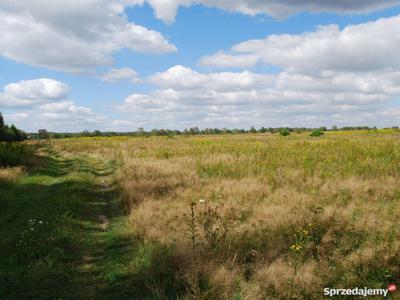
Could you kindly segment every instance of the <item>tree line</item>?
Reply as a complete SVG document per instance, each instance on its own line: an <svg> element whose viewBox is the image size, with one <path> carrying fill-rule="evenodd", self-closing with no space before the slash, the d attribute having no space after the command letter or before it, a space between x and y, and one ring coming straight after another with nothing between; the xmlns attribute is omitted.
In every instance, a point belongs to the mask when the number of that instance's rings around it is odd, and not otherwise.
<svg viewBox="0 0 400 300"><path fill-rule="evenodd" d="M337 126L330 127L332 128L322 127L313 128L309 127L263 127L256 129L254 126L249 129L241 129L213 128L199 129L198 127L194 127L182 130L160 129L155 129L147 131L141 128L135 131L128 132L102 131L97 130L93 131L86 131L74 133L59 133L49 132L48 134L49 138L66 138L89 137L102 137L125 136L165 136L188 135L207 135L230 134L261 133L279 133L286 132L289 134L294 133L323 131L334 131L339 130L343 131L350 130L376 130L376 127L360 126L338 128ZM38 133L30 133L29 136L32 139L38 139Z"/></svg>
<svg viewBox="0 0 400 300"><path fill-rule="evenodd" d="M27 134L23 131L19 129L18 129L13 125L9 126L5 124L4 119L1 113L0 114L0 142L9 142L22 141L26 139L27 139Z"/></svg>

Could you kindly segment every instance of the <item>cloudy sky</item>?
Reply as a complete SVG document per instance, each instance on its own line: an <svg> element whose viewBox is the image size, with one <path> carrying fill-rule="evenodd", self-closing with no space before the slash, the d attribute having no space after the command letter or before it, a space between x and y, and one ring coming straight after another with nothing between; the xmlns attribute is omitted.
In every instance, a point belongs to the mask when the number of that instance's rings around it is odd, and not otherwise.
<svg viewBox="0 0 400 300"><path fill-rule="evenodd" d="M365 125L382 127L400 125L400 0L110 0L5 0L0 2L0 110L7 121L29 132L44 128L54 131L110 130L133 131L139 127L180 129L196 126L201 127L235 128L293 126L338 126Z"/></svg>

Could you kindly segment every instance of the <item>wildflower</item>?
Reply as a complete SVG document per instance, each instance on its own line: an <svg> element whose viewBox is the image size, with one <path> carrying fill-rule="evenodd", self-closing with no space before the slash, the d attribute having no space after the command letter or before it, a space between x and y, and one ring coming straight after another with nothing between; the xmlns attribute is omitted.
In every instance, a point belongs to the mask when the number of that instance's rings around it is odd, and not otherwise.
<svg viewBox="0 0 400 300"><path fill-rule="evenodd" d="M304 247L300 244L294 244L289 248L292 250L297 252L302 250L303 248Z"/></svg>
<svg viewBox="0 0 400 300"><path fill-rule="evenodd" d="M199 202L201 204L205 204L205 200L204 199L200 199Z"/></svg>

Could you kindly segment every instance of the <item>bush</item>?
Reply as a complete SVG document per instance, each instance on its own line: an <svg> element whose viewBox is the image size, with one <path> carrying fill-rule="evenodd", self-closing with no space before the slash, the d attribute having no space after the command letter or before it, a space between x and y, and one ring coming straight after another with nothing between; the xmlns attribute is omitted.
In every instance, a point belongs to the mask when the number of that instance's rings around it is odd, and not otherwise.
<svg viewBox="0 0 400 300"><path fill-rule="evenodd" d="M325 133L323 131L319 130L314 130L310 135L310 136L315 137L321 136Z"/></svg>
<svg viewBox="0 0 400 300"><path fill-rule="evenodd" d="M280 130L280 135L283 136L289 136L290 134L289 130L287 129L282 129L284 130Z"/></svg>

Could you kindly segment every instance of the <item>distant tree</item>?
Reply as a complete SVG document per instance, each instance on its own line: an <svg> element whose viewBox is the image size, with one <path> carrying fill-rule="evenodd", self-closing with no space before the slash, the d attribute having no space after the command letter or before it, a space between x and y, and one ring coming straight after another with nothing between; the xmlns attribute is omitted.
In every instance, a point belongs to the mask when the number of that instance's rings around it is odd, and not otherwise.
<svg viewBox="0 0 400 300"><path fill-rule="evenodd" d="M257 129L256 131L255 127L252 126L249 131L251 133L257 133Z"/></svg>
<svg viewBox="0 0 400 300"><path fill-rule="evenodd" d="M193 127L189 129L188 133L192 135L196 135L200 133L200 131L198 127Z"/></svg>
<svg viewBox="0 0 400 300"><path fill-rule="evenodd" d="M139 127L137 130L137 134L140 135L144 135L145 133L144 128L143 127Z"/></svg>
<svg viewBox="0 0 400 300"><path fill-rule="evenodd" d="M88 130L84 130L81 134L82 137L90 137L90 132Z"/></svg>

